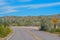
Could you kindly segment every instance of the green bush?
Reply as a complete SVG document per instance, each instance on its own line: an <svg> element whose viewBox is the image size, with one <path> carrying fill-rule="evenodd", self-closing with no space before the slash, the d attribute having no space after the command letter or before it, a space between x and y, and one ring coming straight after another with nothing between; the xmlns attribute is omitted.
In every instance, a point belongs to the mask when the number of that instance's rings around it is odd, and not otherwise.
<svg viewBox="0 0 60 40"><path fill-rule="evenodd" d="M12 30L8 27L6 27L0 26L0 37L2 37L2 38L7 36L11 31Z"/></svg>
<svg viewBox="0 0 60 40"><path fill-rule="evenodd" d="M48 32L55 33L57 32L60 33L60 29L53 29L50 31Z"/></svg>
<svg viewBox="0 0 60 40"><path fill-rule="evenodd" d="M60 29L56 29L55 32L60 32Z"/></svg>

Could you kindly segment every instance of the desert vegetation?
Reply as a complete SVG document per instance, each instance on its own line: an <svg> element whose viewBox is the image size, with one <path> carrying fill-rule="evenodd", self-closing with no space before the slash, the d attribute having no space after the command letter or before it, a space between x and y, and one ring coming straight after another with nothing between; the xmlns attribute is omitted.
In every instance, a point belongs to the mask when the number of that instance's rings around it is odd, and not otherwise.
<svg viewBox="0 0 60 40"><path fill-rule="evenodd" d="M55 32L56 33L56 32L60 34L60 15L49 15L49 16L24 16L23 18L22 16L4 16L4 17L0 17L0 24L6 25L5 26L39 26L39 30L43 30L43 31ZM6 27L5 28L3 26L0 26L0 30L1 32L0 33L1 36L8 34L10 30L9 27ZM58 19L58 21L54 30L54 25L53 23L52 20L55 17ZM4 29L4 32L8 30L8 33L4 33L3 35L1 35L3 31L1 31L2 29ZM4 23L6 23L4 24Z"/></svg>
<svg viewBox="0 0 60 40"><path fill-rule="evenodd" d="M11 28L7 26L8 27L5 27L1 25L0 26L0 38L4 38L5 37L10 33L12 32L12 29Z"/></svg>

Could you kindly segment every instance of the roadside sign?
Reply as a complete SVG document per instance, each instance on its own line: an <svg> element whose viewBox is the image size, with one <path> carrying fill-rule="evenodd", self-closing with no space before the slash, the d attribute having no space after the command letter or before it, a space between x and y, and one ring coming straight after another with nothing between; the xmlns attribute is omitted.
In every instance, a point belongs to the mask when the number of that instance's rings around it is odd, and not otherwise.
<svg viewBox="0 0 60 40"><path fill-rule="evenodd" d="M58 20L57 18L53 18L52 22L53 20L53 24L57 24Z"/></svg>

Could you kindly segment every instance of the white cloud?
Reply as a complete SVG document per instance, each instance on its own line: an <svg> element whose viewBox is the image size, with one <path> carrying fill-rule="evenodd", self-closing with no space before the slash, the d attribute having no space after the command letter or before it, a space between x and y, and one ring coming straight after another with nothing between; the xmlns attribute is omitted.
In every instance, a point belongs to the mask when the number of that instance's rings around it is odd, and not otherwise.
<svg viewBox="0 0 60 40"><path fill-rule="evenodd" d="M8 11L4 11L0 12L0 14L6 14L18 11L16 10L6 10Z"/></svg>
<svg viewBox="0 0 60 40"><path fill-rule="evenodd" d="M14 12L17 12L17 10L16 10L11 6L3 6L5 7L1 7L0 10L0 14L6 14Z"/></svg>
<svg viewBox="0 0 60 40"><path fill-rule="evenodd" d="M29 2L33 0L19 0L17 1L24 2Z"/></svg>
<svg viewBox="0 0 60 40"><path fill-rule="evenodd" d="M0 0L0 14L7 14L8 13L17 12L17 10L16 10L11 6L6 5L9 3L5 2L8 0Z"/></svg>
<svg viewBox="0 0 60 40"><path fill-rule="evenodd" d="M55 2L55 3L43 4L33 4L27 5L19 6L15 6L15 8L39 8L48 7L60 5L60 2Z"/></svg>
<svg viewBox="0 0 60 40"><path fill-rule="evenodd" d="M0 5L4 5L4 4L3 0L0 0Z"/></svg>
<svg viewBox="0 0 60 40"><path fill-rule="evenodd" d="M18 11L11 7L6 7L6 11L5 12L7 13L16 12Z"/></svg>
<svg viewBox="0 0 60 40"><path fill-rule="evenodd" d="M60 5L60 2L51 3L45 4L36 4L24 5L12 6L8 6L4 4L6 2L1 1L0 5L1 4L5 5L1 7L0 8L0 14L13 13L11 12L16 12L20 11L15 9L19 8L23 8L32 9L42 8L47 7L56 6Z"/></svg>
<svg viewBox="0 0 60 40"><path fill-rule="evenodd" d="M0 6L6 5L7 4L4 0L0 0Z"/></svg>

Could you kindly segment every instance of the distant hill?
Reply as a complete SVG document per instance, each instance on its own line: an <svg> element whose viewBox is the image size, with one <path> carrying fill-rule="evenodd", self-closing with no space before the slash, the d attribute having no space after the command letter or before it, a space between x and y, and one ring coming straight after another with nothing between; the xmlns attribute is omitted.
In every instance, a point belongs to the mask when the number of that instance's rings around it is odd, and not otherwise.
<svg viewBox="0 0 60 40"><path fill-rule="evenodd" d="M50 26L50 25L54 24L52 22L52 20L55 16L59 21L60 19L60 14L56 15L52 15L44 16L23 16L25 17L19 16L10 16L0 17L0 24L3 24L4 22L4 20L7 25L10 25L15 26L13 25L18 26L16 25L21 26L40 26L41 24L42 19L44 22L42 22ZM60 21L57 23L60 24Z"/></svg>

